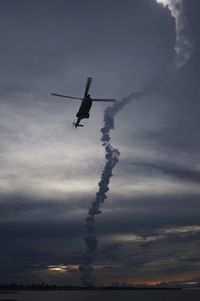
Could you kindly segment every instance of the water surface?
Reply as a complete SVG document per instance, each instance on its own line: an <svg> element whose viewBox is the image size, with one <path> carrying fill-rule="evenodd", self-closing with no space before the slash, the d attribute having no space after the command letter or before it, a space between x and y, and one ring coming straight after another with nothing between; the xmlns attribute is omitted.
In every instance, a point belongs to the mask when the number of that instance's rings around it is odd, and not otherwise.
<svg viewBox="0 0 200 301"><path fill-rule="evenodd" d="M149 290L117 291L101 291L96 290L94 291L27 291L8 293L0 293L0 301L63 301L77 301L82 300L107 301L105 300L114 301L176 301L200 301L200 290L198 291L187 290L183 291L179 290Z"/></svg>

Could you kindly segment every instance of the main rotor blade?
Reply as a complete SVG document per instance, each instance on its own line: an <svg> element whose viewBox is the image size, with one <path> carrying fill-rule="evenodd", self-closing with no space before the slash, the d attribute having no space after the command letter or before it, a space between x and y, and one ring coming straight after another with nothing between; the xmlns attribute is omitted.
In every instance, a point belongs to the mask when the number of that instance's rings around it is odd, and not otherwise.
<svg viewBox="0 0 200 301"><path fill-rule="evenodd" d="M87 97L90 87L92 80L92 78L90 77L87 78L86 86L85 90L84 97Z"/></svg>
<svg viewBox="0 0 200 301"><path fill-rule="evenodd" d="M92 99L92 101L102 102L100 101L104 102L102 101L107 102L114 102L117 100L113 99Z"/></svg>
<svg viewBox="0 0 200 301"><path fill-rule="evenodd" d="M73 97L65 95L55 93L51 93L52 96L57 96L67 98L73 99L82 100L82 98Z"/></svg>

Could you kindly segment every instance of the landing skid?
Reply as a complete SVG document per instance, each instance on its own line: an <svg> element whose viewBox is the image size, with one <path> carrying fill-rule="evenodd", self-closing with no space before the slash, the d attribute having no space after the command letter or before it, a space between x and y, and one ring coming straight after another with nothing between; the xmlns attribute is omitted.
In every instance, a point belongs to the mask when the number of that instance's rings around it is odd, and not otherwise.
<svg viewBox="0 0 200 301"><path fill-rule="evenodd" d="M76 122L73 122L73 127L77 128L78 127L84 127L84 125L80 124L77 125Z"/></svg>

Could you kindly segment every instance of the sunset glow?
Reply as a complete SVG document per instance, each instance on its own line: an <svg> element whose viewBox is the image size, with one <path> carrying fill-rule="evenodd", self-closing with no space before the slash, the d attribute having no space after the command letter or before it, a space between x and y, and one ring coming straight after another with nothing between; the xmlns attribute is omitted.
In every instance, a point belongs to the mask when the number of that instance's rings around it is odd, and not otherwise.
<svg viewBox="0 0 200 301"><path fill-rule="evenodd" d="M59 273L67 272L71 272L75 270L78 270L78 265L49 265L48 267L48 271L51 272L61 272Z"/></svg>

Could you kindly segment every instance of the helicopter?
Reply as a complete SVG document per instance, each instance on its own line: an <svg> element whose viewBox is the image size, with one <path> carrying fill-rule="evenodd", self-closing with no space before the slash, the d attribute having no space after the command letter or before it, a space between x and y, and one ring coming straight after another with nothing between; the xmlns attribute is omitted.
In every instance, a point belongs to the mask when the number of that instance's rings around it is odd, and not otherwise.
<svg viewBox="0 0 200 301"><path fill-rule="evenodd" d="M75 128L79 127L83 127L84 125L80 123L82 119L89 118L90 116L90 110L94 101L97 102L113 102L117 100L113 99L99 99L91 98L89 91L91 85L92 79L93 78L89 77L88 76L85 89L84 96L83 98L74 97L60 94L56 93L51 93L51 95L61 97L78 100L81 100L81 103L78 111L76 115L77 119L73 124Z"/></svg>

